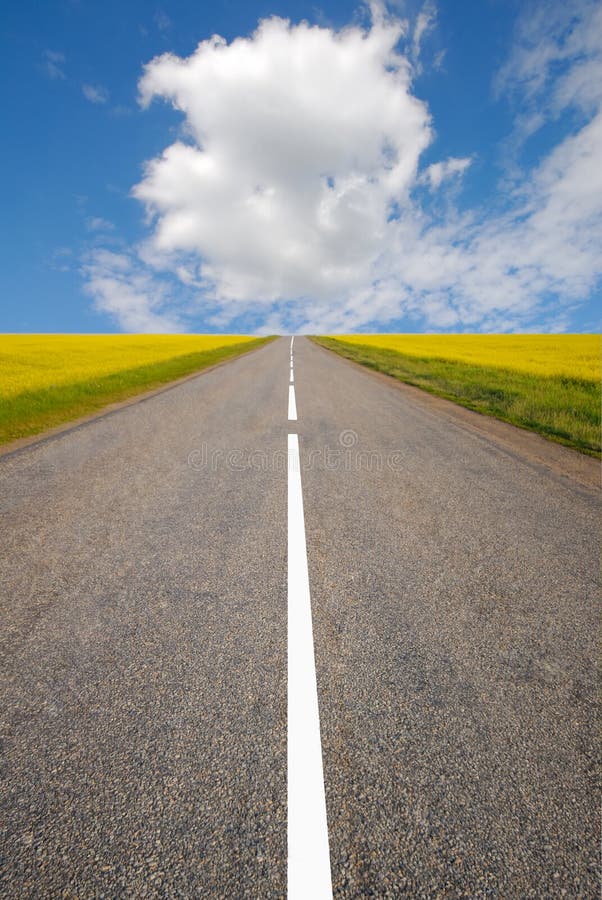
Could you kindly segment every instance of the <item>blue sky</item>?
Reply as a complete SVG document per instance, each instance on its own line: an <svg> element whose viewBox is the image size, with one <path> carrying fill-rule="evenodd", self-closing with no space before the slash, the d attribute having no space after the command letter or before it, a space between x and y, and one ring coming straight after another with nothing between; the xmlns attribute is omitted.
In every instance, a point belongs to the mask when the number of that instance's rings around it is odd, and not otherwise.
<svg viewBox="0 0 602 900"><path fill-rule="evenodd" d="M602 141L602 11L598 3L582 0L572 4L476 0L383 4L327 3L125 3L66 0L55 3L10 2L5 9L2 43L4 133L1 150L4 180L1 330L55 332L174 331L219 332L366 331L598 331L602 268Z"/></svg>

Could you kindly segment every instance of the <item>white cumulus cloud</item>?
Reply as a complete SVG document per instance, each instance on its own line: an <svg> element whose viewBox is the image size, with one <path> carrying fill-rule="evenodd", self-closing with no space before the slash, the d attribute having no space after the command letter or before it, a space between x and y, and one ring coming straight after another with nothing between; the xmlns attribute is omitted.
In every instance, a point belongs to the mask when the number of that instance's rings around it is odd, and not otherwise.
<svg viewBox="0 0 602 900"><path fill-rule="evenodd" d="M420 155L431 139L427 107L410 94L410 64L393 50L401 34L398 23L376 25L368 32L353 27L341 32L272 18L262 22L254 36L227 44L218 37L202 43L188 60L166 55L152 61L139 84L144 105L158 96L169 100L185 114L191 143L177 142L147 166L144 178L133 192L156 218L152 249L165 256L183 251L197 253L202 260L201 275L210 291L226 302L284 300L302 297L333 297L352 288L379 252L391 203L406 203Z"/></svg>

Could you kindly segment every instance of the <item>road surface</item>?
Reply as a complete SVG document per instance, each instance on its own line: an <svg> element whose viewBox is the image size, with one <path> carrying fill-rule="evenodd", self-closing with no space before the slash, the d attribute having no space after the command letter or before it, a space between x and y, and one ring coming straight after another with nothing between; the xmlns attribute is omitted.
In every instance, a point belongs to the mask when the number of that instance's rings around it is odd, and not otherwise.
<svg viewBox="0 0 602 900"><path fill-rule="evenodd" d="M160 394L0 459L0 570L3 631L0 643L2 766L0 892L4 897L284 897L287 892L287 650L288 450L290 433L298 436L313 633L329 855L334 897L597 897L600 793L597 687L600 493L586 482L596 463L579 460L587 478L572 477L574 454L537 439L536 460L509 426L480 430L447 405L356 367L302 338L294 339L295 418L290 419L289 340L284 338Z"/></svg>

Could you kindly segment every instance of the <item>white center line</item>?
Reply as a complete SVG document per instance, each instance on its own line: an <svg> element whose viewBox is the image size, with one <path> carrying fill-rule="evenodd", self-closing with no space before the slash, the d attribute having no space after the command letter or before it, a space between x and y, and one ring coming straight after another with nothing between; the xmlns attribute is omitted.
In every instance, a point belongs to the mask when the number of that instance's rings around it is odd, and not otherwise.
<svg viewBox="0 0 602 900"><path fill-rule="evenodd" d="M291 338L290 347L291 357L293 352L294 335Z"/></svg>
<svg viewBox="0 0 602 900"><path fill-rule="evenodd" d="M313 638L298 438L297 434L288 434L288 761L288 900L331 900L332 890L328 835Z"/></svg>
<svg viewBox="0 0 602 900"><path fill-rule="evenodd" d="M289 387L288 414L288 420L297 420L297 414L294 385L293 387L292 383Z"/></svg>

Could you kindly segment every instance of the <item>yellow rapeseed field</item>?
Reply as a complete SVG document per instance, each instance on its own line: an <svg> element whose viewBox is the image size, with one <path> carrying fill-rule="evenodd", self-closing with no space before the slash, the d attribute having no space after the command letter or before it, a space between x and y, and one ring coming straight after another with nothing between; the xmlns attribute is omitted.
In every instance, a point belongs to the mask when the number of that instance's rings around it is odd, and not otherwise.
<svg viewBox="0 0 602 900"><path fill-rule="evenodd" d="M393 350L406 355L427 359L440 359L546 376L562 376L599 382L601 374L601 339L599 335L584 334L456 335L442 335L384 334L374 335L356 334L352 335L336 335L337 339L350 343Z"/></svg>
<svg viewBox="0 0 602 900"><path fill-rule="evenodd" d="M235 335L23 335L0 335L0 443L32 435L100 410L113 403L120 402L152 389L158 388L258 346L269 339Z"/></svg>
<svg viewBox="0 0 602 900"><path fill-rule="evenodd" d="M85 382L178 357L254 340L247 336L225 335L97 335L0 334L0 401L28 392Z"/></svg>

